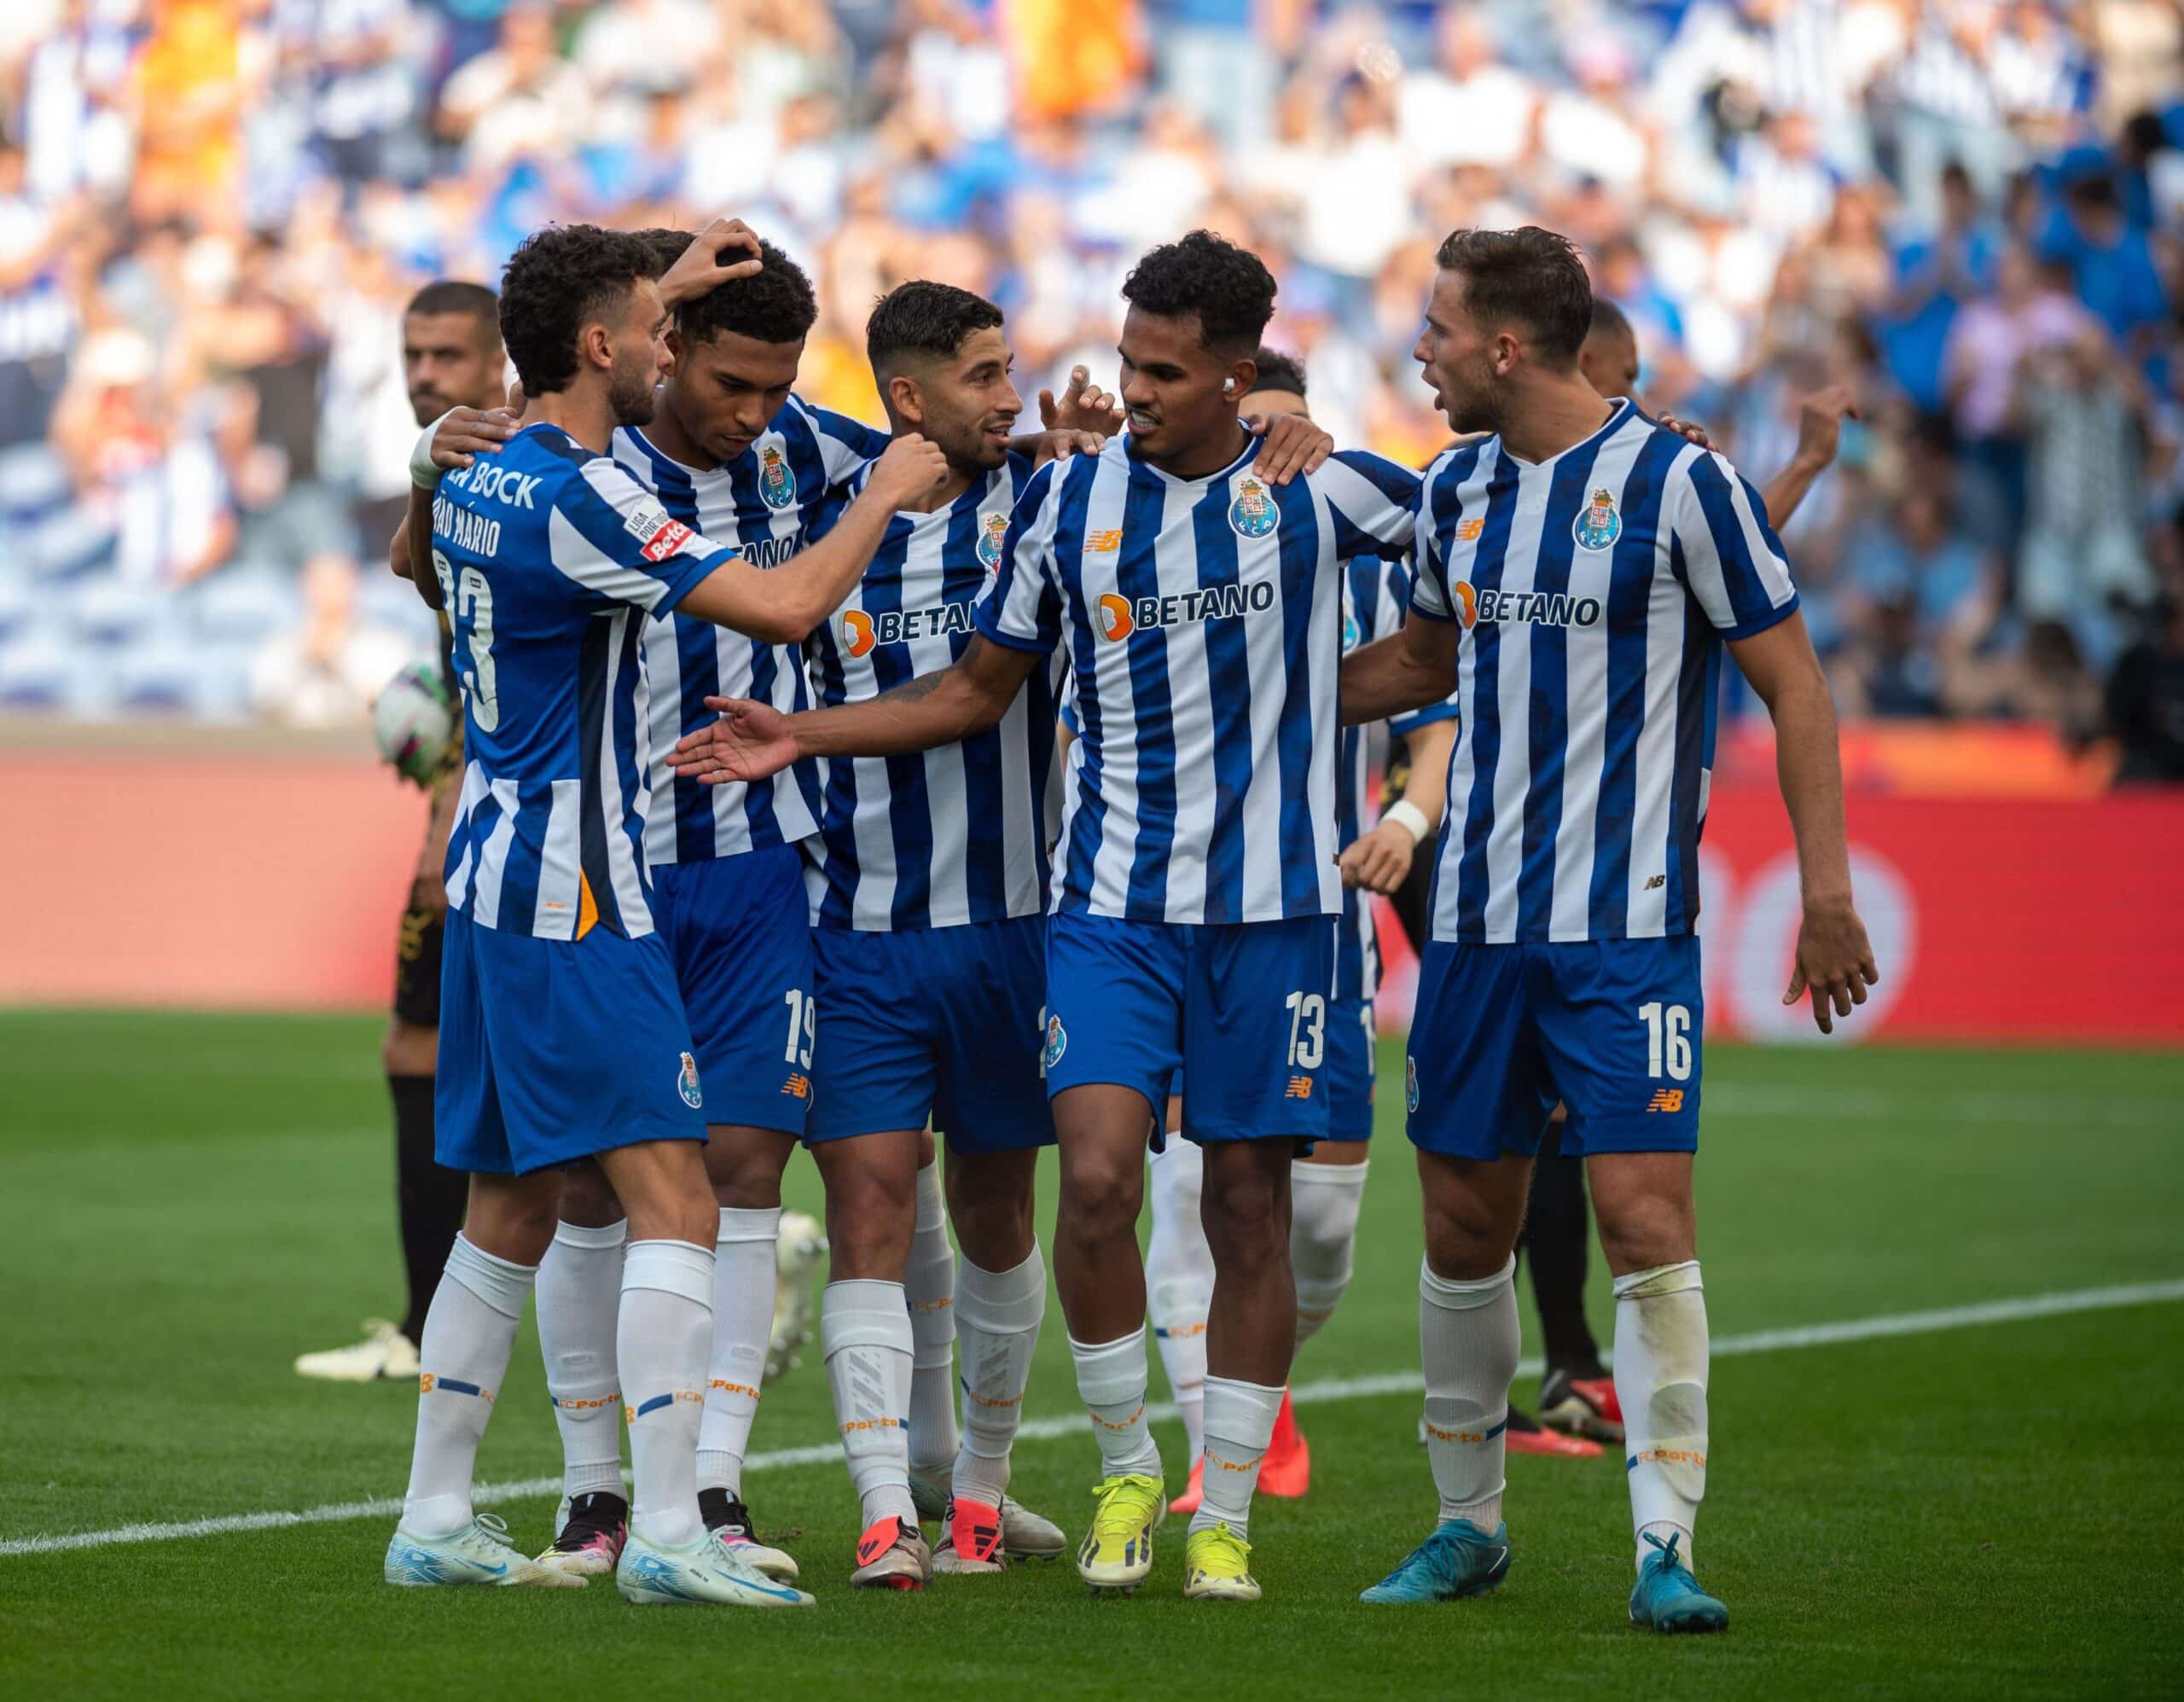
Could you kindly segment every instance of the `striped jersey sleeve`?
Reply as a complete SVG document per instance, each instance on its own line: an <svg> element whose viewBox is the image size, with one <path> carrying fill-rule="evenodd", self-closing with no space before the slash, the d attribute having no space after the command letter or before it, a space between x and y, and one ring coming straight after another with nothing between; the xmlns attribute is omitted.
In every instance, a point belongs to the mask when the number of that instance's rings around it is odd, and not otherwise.
<svg viewBox="0 0 2184 1702"><path fill-rule="evenodd" d="M890 442L889 433L844 415L791 398L792 404L801 411L811 428L823 475L824 485L829 491L852 479L867 463L884 454Z"/></svg>
<svg viewBox="0 0 2184 1702"><path fill-rule="evenodd" d="M1798 608L1798 596L1780 541L1767 518L1763 502L1747 481L1718 452L1694 455L1678 469L1672 520L1675 568L1716 630L1727 641L1751 637L1778 624Z"/></svg>
<svg viewBox="0 0 2184 1702"><path fill-rule="evenodd" d="M1055 493L1061 481L1055 470L1066 463L1055 462L1039 468L1016 502L994 580L977 606L973 621L983 636L1008 648L1044 654L1054 649L1062 639L1062 605L1053 551L1058 502ZM1092 457L1083 457L1088 479L1095 462Z"/></svg>
<svg viewBox="0 0 2184 1702"><path fill-rule="evenodd" d="M1421 476L1384 457L1362 450L1339 450L1311 477L1315 488L1325 497L1331 513L1337 559L1403 555L1412 546Z"/></svg>
<svg viewBox="0 0 2184 1702"><path fill-rule="evenodd" d="M1431 619L1445 621L1453 618L1445 578L1439 533L1461 505L1456 495L1476 465L1478 453L1477 445L1467 445L1444 451L1426 468L1415 499L1416 534L1410 608Z"/></svg>
<svg viewBox="0 0 2184 1702"><path fill-rule="evenodd" d="M660 502L608 456L596 456L583 463L555 492L548 526L551 564L563 577L605 601L627 604L658 616L671 613L689 590L730 557L730 552L669 516Z"/></svg>

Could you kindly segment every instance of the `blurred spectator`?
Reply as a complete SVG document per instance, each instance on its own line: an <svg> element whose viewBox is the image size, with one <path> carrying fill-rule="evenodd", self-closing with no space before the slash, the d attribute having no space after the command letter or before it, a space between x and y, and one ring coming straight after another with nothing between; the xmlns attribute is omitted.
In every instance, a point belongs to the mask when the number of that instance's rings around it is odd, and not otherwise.
<svg viewBox="0 0 2184 1702"><path fill-rule="evenodd" d="M1446 441L1409 358L1439 237L1455 225L1553 224L1586 247L1598 290L1637 326L1646 403L1702 419L1756 479L1792 462L1816 392L1844 385L1863 405L1786 535L1813 633L1850 711L2034 717L2086 740L2102 722L2151 752L2177 634L2145 613L2184 541L2147 519L2184 498L2168 440L2184 432L2175 282L2184 272L2184 24L2175 0L1684 0L1366 6L1339 0L38 0L0 9L0 607L42 611L0 634L0 693L90 714L137 702L238 713L262 648L264 713L346 714L340 658L423 637L426 617L371 572L407 485L396 320L410 292L437 275L491 280L517 241L549 219L692 224L723 209L747 216L811 269L822 297L798 384L812 400L868 416L875 407L861 332L872 299L910 276L943 276L1005 306L1027 397L1081 360L1111 379L1119 282L1142 247L1205 221L1261 252L1282 286L1275 334L1311 360L1316 406L1341 437L1421 463ZM99 642L117 656L112 690L50 687L67 642Z"/></svg>
<svg viewBox="0 0 2184 1702"><path fill-rule="evenodd" d="M2150 634L2121 657L2106 690L2106 720L2123 747L2118 783L2184 782L2184 602L2168 597L2154 613Z"/></svg>
<svg viewBox="0 0 2184 1702"><path fill-rule="evenodd" d="M302 576L305 619L300 627L270 640L253 661L249 673L252 708L267 719L307 729L355 725L368 714L373 698L409 658L413 646L401 633L359 620L357 606L358 571L354 562L322 555L310 562Z"/></svg>

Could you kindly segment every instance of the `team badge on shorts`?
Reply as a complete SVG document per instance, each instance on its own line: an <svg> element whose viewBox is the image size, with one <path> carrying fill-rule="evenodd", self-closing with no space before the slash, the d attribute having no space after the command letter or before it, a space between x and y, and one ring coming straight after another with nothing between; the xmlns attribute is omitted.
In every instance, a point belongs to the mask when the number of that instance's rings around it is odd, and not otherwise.
<svg viewBox="0 0 2184 1702"><path fill-rule="evenodd" d="M796 500L797 488L793 472L786 461L779 446L769 445L761 450L760 495L769 508L781 510L791 507Z"/></svg>
<svg viewBox="0 0 2184 1702"><path fill-rule="evenodd" d="M1044 1045L1042 1055L1042 1069L1050 1070L1060 1061L1066 1050L1067 1035L1059 1014L1050 1014L1048 1019Z"/></svg>
<svg viewBox="0 0 2184 1702"><path fill-rule="evenodd" d="M1611 548L1621 536L1622 522L1607 487L1594 487L1588 507L1580 511L1573 522L1573 539L1579 547L1589 551L1601 551Z"/></svg>
<svg viewBox="0 0 2184 1702"><path fill-rule="evenodd" d="M1240 537L1249 539L1262 538L1274 531L1278 522L1278 511L1265 485L1255 478L1246 475L1227 515L1233 530Z"/></svg>
<svg viewBox="0 0 2184 1702"><path fill-rule="evenodd" d="M1009 520L1008 514L996 513L987 516L976 551L978 559L990 574L996 572L1001 563Z"/></svg>
<svg viewBox="0 0 2184 1702"><path fill-rule="evenodd" d="M1420 1094L1416 1066L1414 1057L1406 1054L1406 1098L1408 1112L1414 1114L1419 1109Z"/></svg>
<svg viewBox="0 0 2184 1702"><path fill-rule="evenodd" d="M1362 630L1353 609L1345 606L1342 639L1342 651L1346 653L1358 647L1362 639Z"/></svg>
<svg viewBox="0 0 2184 1702"><path fill-rule="evenodd" d="M685 1051L680 1054L680 1066L677 1077L677 1089L682 1101L694 1110L702 1108L702 1098L697 1065L691 1053Z"/></svg>

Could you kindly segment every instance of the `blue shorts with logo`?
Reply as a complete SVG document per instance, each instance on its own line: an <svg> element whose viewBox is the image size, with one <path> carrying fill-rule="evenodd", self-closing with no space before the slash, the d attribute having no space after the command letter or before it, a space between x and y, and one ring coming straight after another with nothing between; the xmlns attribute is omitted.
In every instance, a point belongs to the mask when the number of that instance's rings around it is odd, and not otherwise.
<svg viewBox="0 0 2184 1702"><path fill-rule="evenodd" d="M651 868L655 922L671 953L706 1095L706 1119L709 1124L752 1126L801 1136L813 1098L814 984L810 936L800 852L792 845Z"/></svg>
<svg viewBox="0 0 2184 1702"><path fill-rule="evenodd" d="M1697 936L1665 938L1542 944L1429 943L1421 955L1416 1007L1408 1046L1406 1087L1410 1139L1426 1151L1482 1160L1535 1153L1557 1100L1570 1108L1560 1149L1565 1153L1696 1150L1702 1071L1703 996Z"/></svg>
<svg viewBox="0 0 2184 1702"><path fill-rule="evenodd" d="M1046 1028L1043 1056L1049 1095L1078 1085L1112 1083L1135 1089L1146 1097L1159 1125L1178 1071L1188 1075L1182 1132L1197 1142L1268 1138L1310 1141L1328 1138L1329 998L1334 954L1334 919L1317 916L1241 924L1177 924L1127 921L1066 910L1048 918Z"/></svg>
<svg viewBox="0 0 2184 1702"><path fill-rule="evenodd" d="M440 1058L435 1089L436 1159L444 1167L468 1171L524 1175L640 1141L706 1139L701 1082L667 949L657 934L630 939L598 927L577 941L554 940L477 926L466 913L450 909L446 918L442 961Z"/></svg>
<svg viewBox="0 0 2184 1702"><path fill-rule="evenodd" d="M1046 918L1033 915L921 930L880 932L820 927L812 930L824 1085L804 1133L811 1144L886 1130L923 1129L929 1117L952 1151L973 1154L1038 1147L1055 1140L1039 1061L1045 979Z"/></svg>

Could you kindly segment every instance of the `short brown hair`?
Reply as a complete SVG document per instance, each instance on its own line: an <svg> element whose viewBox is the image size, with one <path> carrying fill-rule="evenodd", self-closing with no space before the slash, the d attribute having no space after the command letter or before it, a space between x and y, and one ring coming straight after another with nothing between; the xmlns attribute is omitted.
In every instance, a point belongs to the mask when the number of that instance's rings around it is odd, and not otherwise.
<svg viewBox="0 0 2184 1702"><path fill-rule="evenodd" d="M1463 229L1454 231L1441 244L1436 257L1439 266L1464 275L1466 306L1473 317L1487 325L1513 320L1527 328L1541 352L1565 363L1575 361L1593 322L1594 301L1589 279L1577 247L1567 237L1534 225L1507 231Z"/></svg>

